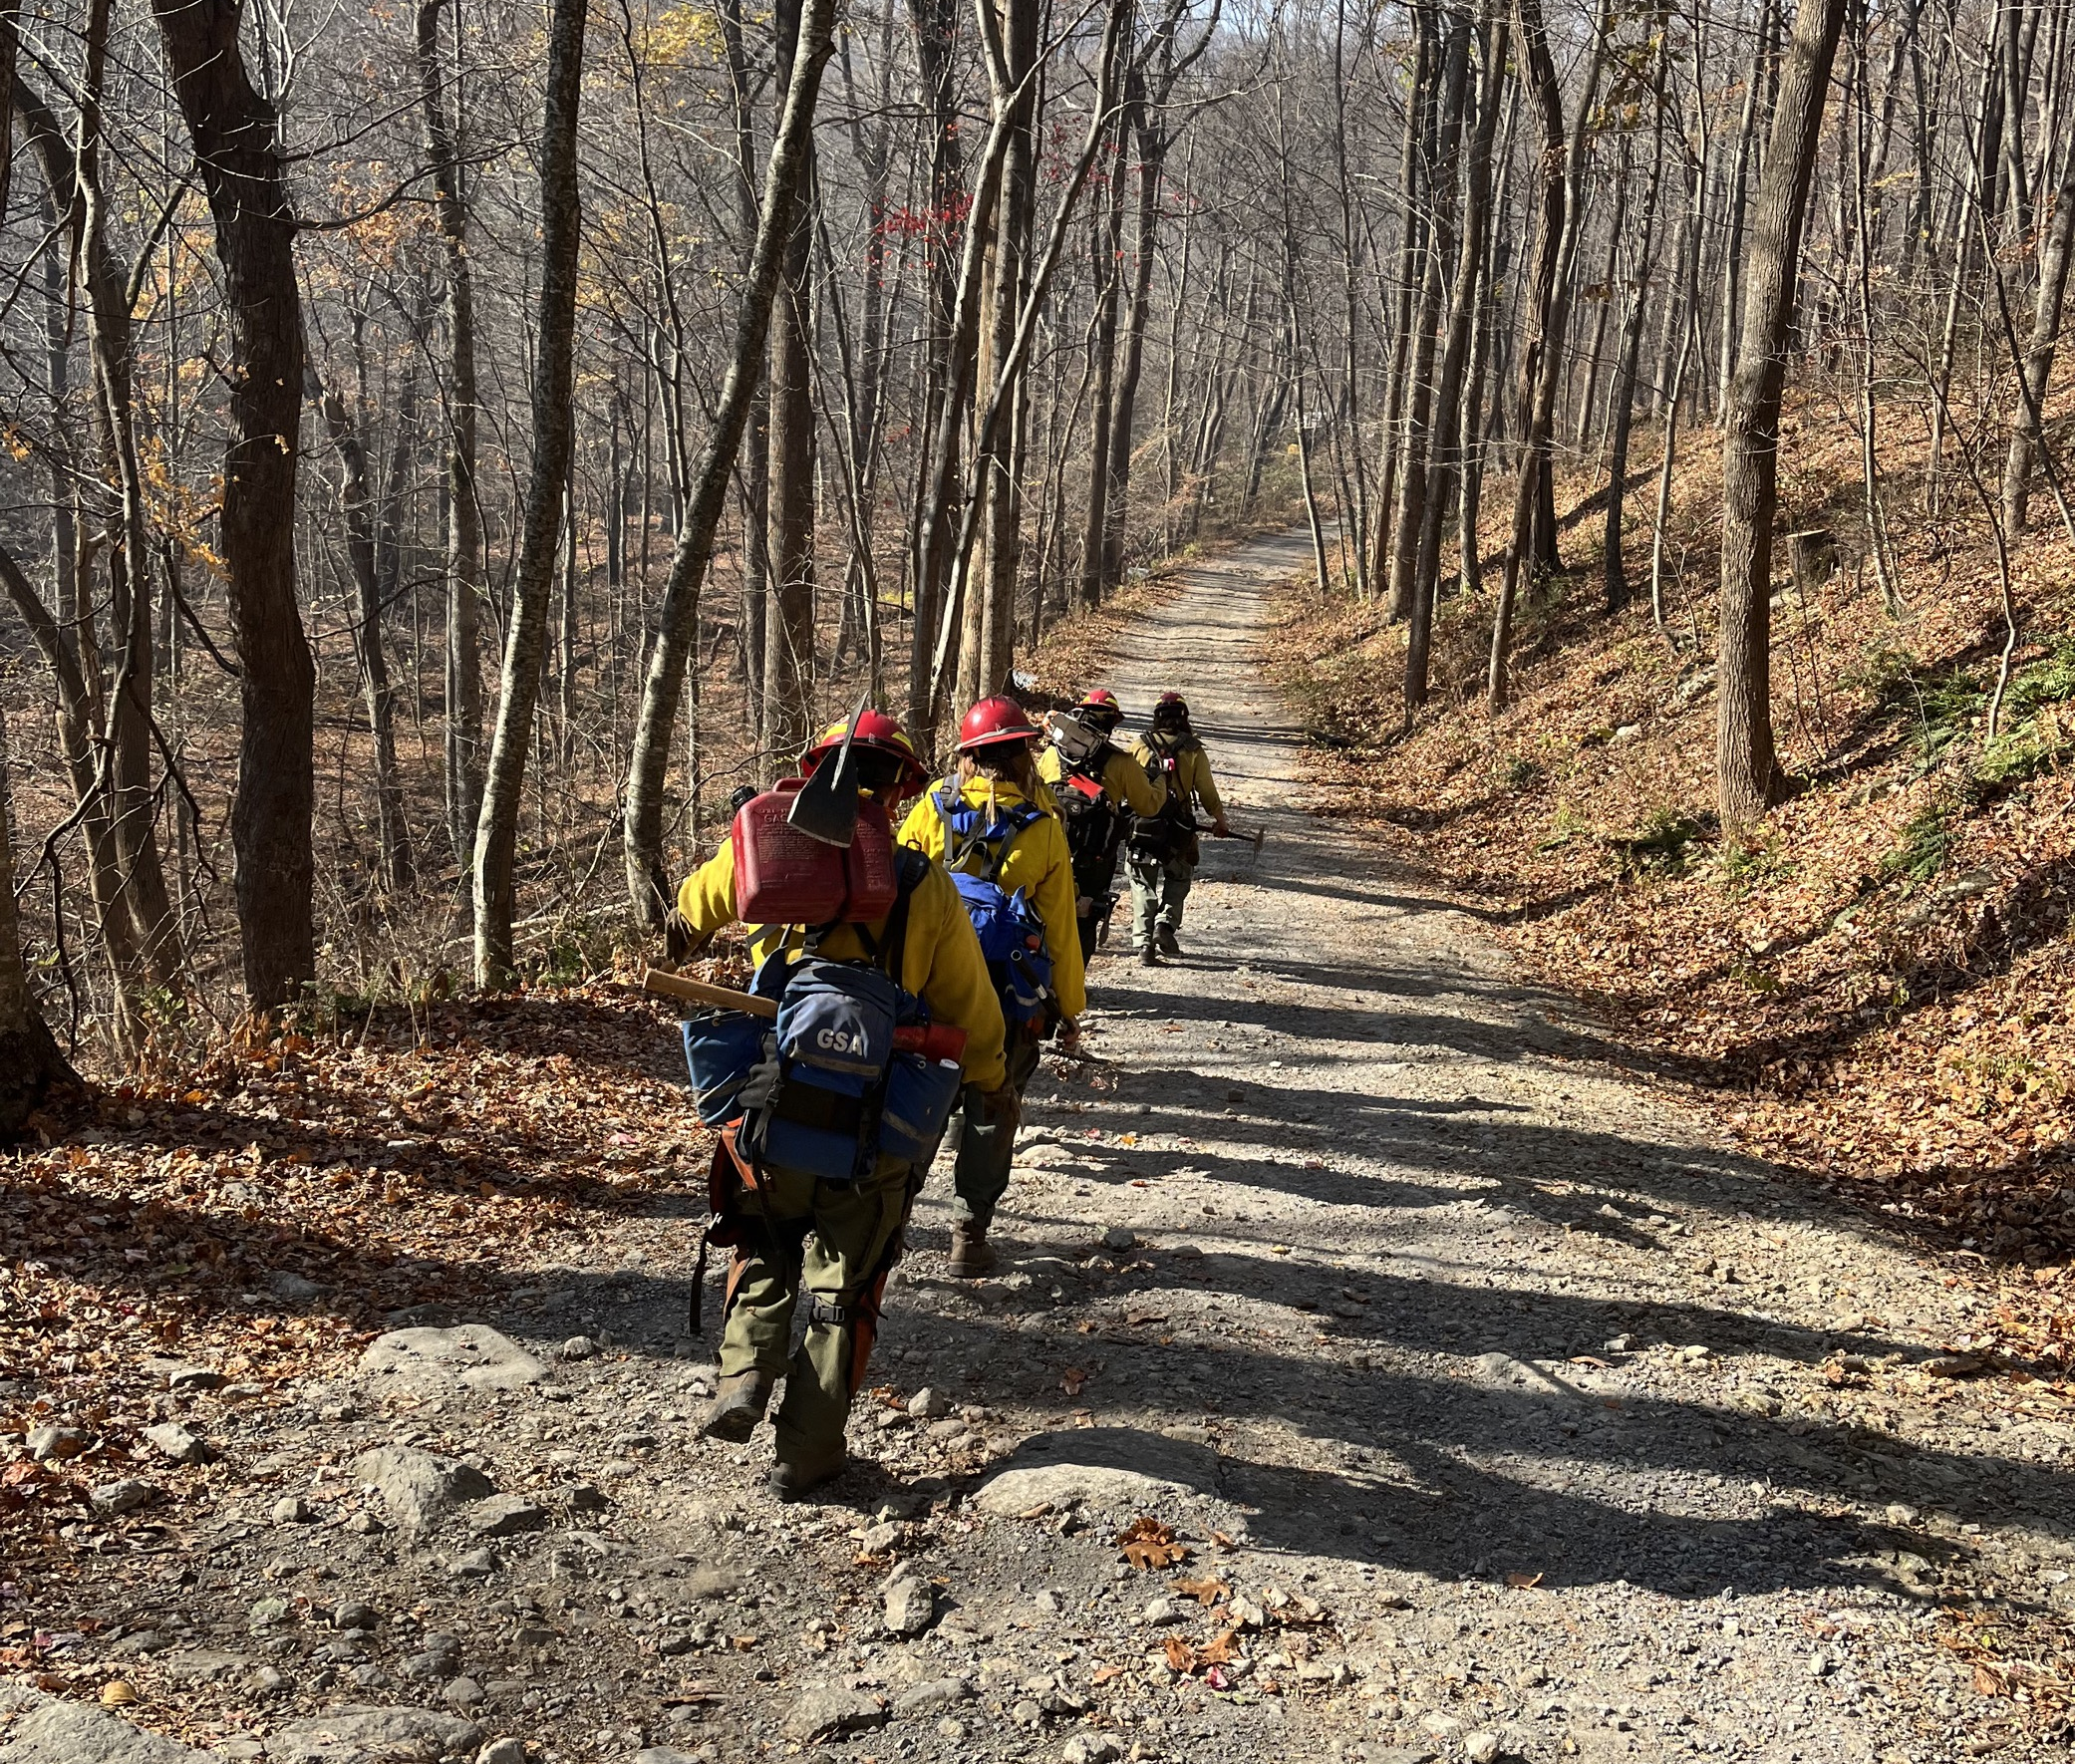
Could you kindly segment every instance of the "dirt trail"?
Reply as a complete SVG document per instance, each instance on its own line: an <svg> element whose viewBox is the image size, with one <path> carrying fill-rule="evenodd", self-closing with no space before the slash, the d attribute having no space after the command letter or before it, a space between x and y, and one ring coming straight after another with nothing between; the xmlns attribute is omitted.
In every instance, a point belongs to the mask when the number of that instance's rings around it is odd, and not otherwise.
<svg viewBox="0 0 2075 1764"><path fill-rule="evenodd" d="M946 1280L948 1171L925 1193L834 1500L781 1510L762 1493L768 1434L740 1449L696 1439L713 1350L683 1321L698 1194L600 1230L578 1265L536 1268L500 1311L428 1323L493 1324L538 1356L503 1373L426 1362L303 1391L299 1405L225 1422L217 1444L258 1490L192 1529L126 1636L148 1694L216 1684L212 1738L226 1756L335 1762L407 1755L532 1759L1215 1760L1704 1757L1917 1764L2033 1746L1941 1636L1941 1596L2020 1613L2062 1603L2069 1536L2062 1425L1989 1416L1931 1356L1966 1323L1935 1263L1712 1140L1666 1101L1629 1052L1516 982L1479 925L1291 800L1306 753L1263 673L1262 634L1277 582L1307 560L1302 540L1275 539L1198 570L1121 651L1111 683L1135 712L1169 685L1187 692L1240 825L1266 827L1265 847L1210 841L1176 965L1147 972L1116 952L1096 963L1091 1062L1047 1062L1001 1222L1005 1269L982 1284ZM501 1493L437 1488L423 1463L361 1453L462 1458ZM1126 1563L1115 1539L1142 1516L1151 1526Z"/></svg>

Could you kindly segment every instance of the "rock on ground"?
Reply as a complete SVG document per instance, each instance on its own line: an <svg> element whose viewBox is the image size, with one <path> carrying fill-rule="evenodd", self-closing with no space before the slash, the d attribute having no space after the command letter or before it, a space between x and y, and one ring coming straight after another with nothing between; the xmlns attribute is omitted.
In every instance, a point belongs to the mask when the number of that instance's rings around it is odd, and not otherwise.
<svg viewBox="0 0 2075 1764"><path fill-rule="evenodd" d="M376 1338L364 1351L358 1370L370 1384L435 1394L460 1388L478 1391L509 1391L538 1383L549 1376L547 1366L501 1332L482 1324L465 1324L450 1328L415 1327L391 1331Z"/></svg>
<svg viewBox="0 0 2075 1764"><path fill-rule="evenodd" d="M144 1435L148 1443L161 1455L172 1462L189 1465L205 1464L215 1456L214 1452L204 1439L187 1427L177 1422L164 1422L147 1428Z"/></svg>
<svg viewBox="0 0 2075 1764"><path fill-rule="evenodd" d="M935 1591L929 1583L909 1575L904 1575L888 1587L885 1594L883 1621L888 1633L903 1636L919 1636L930 1627L936 1617Z"/></svg>
<svg viewBox="0 0 2075 1764"><path fill-rule="evenodd" d="M796 1700L783 1725L787 1737L801 1742L862 1731L883 1724L888 1718L888 1707L877 1698L865 1692L824 1685L808 1690Z"/></svg>
<svg viewBox="0 0 2075 1764"><path fill-rule="evenodd" d="M463 1718L411 1707L370 1708L360 1707L286 1724L268 1737L266 1755L269 1764L384 1764L393 1757L429 1757L443 1761L467 1756L481 1743L481 1727Z"/></svg>
<svg viewBox="0 0 2075 1764"><path fill-rule="evenodd" d="M985 1514L1014 1517L1043 1507L1063 1508L1084 1505L1120 1517L1217 1495L1219 1476L1215 1450L1135 1428L1106 1427L1038 1434L1024 1442L1011 1459L978 1490L974 1505Z"/></svg>
<svg viewBox="0 0 2075 1764"><path fill-rule="evenodd" d="M410 1530L423 1530L461 1505L491 1496L495 1492L487 1477L462 1461L409 1447L381 1447L360 1455L350 1469L355 1481L375 1488L392 1519Z"/></svg>
<svg viewBox="0 0 2075 1764"><path fill-rule="evenodd" d="M202 1764L219 1758L217 1753L196 1750L160 1735L141 1731L126 1720L95 1707L0 1682L0 1764Z"/></svg>

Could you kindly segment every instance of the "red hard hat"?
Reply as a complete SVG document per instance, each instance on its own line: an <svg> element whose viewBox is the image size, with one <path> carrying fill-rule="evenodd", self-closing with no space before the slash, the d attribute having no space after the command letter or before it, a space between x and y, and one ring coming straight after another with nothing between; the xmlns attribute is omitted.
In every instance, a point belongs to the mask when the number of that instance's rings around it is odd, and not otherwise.
<svg viewBox="0 0 2075 1764"><path fill-rule="evenodd" d="M929 773L895 719L880 711L868 708L857 720L852 747L887 754L901 761L908 774L907 782L917 790L929 781ZM803 775L811 771L820 758L835 751L841 746L848 725L840 722L827 728L802 756L801 769Z"/></svg>
<svg viewBox="0 0 2075 1764"><path fill-rule="evenodd" d="M1121 715L1121 708L1114 694L1106 688L1094 688L1085 693L1074 709L1094 709L1115 712Z"/></svg>
<svg viewBox="0 0 2075 1764"><path fill-rule="evenodd" d="M1009 696L995 696L977 701L962 720L957 747L960 752L969 752L986 746L1016 742L1033 742L1040 738L1040 733L1030 721L1022 705Z"/></svg>

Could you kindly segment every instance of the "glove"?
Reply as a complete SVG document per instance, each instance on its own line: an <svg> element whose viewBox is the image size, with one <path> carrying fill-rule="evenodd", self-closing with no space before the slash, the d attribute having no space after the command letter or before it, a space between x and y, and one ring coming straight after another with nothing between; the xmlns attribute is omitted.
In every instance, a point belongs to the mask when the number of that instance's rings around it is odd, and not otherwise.
<svg viewBox="0 0 2075 1764"><path fill-rule="evenodd" d="M1227 822L1221 814L1214 821L1211 829L1213 836L1221 838L1231 837L1231 831Z"/></svg>
<svg viewBox="0 0 2075 1764"><path fill-rule="evenodd" d="M1081 1039L1081 1029L1077 1019L1067 1018L1061 1020L1057 1031L1057 1042L1058 1050L1063 1053L1070 1053L1078 1050Z"/></svg>
<svg viewBox="0 0 2075 1764"><path fill-rule="evenodd" d="M999 1088L984 1092L982 1097L989 1119L988 1124L1013 1136L1020 1124L1022 1111L1021 1098L1013 1085L1005 1083Z"/></svg>
<svg viewBox="0 0 2075 1764"><path fill-rule="evenodd" d="M673 966L681 965L704 947L710 934L698 933L677 909L673 908L667 915L664 924L666 959Z"/></svg>

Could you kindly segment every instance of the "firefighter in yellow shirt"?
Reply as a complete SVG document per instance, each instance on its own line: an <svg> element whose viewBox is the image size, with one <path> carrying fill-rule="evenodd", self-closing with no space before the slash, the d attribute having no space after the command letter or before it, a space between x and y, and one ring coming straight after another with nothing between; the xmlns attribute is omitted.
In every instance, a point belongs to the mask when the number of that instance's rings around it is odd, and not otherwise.
<svg viewBox="0 0 2075 1764"><path fill-rule="evenodd" d="M844 1468L846 1416L873 1346L885 1278L899 1252L901 1232L926 1169L881 1151L857 1180L841 1182L767 1163L758 1167L731 1266L717 1396L703 1426L708 1437L745 1441L762 1417L777 1376L786 1376L785 1400L775 1419L776 1451L771 1487L780 1500L798 1499ZM960 895L941 864L923 865L902 902L876 923L823 928L816 953L828 960L899 964L893 980L927 1004L933 1022L963 1028L965 1095L999 1128L1012 1133L1020 1104L1005 1070L1003 1022L997 992ZM851 750L861 790L892 807L913 796L929 776L896 723L876 711L860 716ZM732 841L685 881L678 892L676 942L696 948L723 926L739 921ZM751 949L759 961L779 946L804 943L806 926L752 927ZM827 732L805 756L803 771L833 760L846 732L840 724ZM800 1350L788 1357L794 1312L803 1297L809 1307ZM905 917L889 948L888 932L896 916Z"/></svg>
<svg viewBox="0 0 2075 1764"><path fill-rule="evenodd" d="M1113 908L1115 873L1123 839L1133 816L1153 817L1159 813L1164 799L1164 780L1153 777L1112 739L1124 714L1115 696L1105 688L1091 689L1070 711L1047 718L1050 741L1038 757L1038 774L1051 791L1067 837L1077 892L1076 910L1083 964L1092 959L1099 932Z"/></svg>
<svg viewBox="0 0 2075 1764"><path fill-rule="evenodd" d="M1187 704L1178 693L1168 692L1157 701L1148 735L1136 743L1132 757L1165 788L1159 813L1133 821L1126 856L1133 900L1134 931L1141 964L1158 967L1163 958L1182 954L1177 934L1199 854L1197 807L1210 817L1209 830L1217 837L1230 835L1208 757L1190 724Z"/></svg>
<svg viewBox="0 0 2075 1764"><path fill-rule="evenodd" d="M966 901L995 976L1007 1026L1007 1081L1020 1095L1038 1066L1041 1041L1056 1022L1063 1046L1073 1046L1085 1001L1072 865L1060 820L1044 803L1031 752L1040 734L1014 699L994 696L975 704L962 722L956 770L914 805L900 831L900 841L944 862ZM955 1169L956 1197L949 1273L958 1278L978 1278L997 1264L986 1235L1010 1177L1015 1126L990 1119L978 1090L967 1087Z"/></svg>

